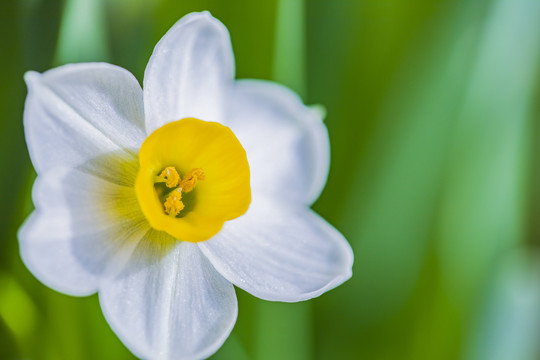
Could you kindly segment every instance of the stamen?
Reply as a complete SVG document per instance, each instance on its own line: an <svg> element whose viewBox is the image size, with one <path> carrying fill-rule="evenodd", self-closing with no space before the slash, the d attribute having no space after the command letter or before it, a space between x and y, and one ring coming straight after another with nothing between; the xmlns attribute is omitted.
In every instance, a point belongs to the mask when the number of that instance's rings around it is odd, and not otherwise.
<svg viewBox="0 0 540 360"><path fill-rule="evenodd" d="M183 180L181 180L180 176L175 167L169 166L164 169L159 176L155 176L155 183L164 183L169 188L175 188L166 199L164 203L165 212L172 217L176 217L185 206L182 200L182 194L187 193L193 190L199 180L204 180L205 176L204 171L200 168L194 168L185 175Z"/></svg>
<svg viewBox="0 0 540 360"><path fill-rule="evenodd" d="M183 180L179 183L179 188L182 192L186 193L192 191L194 187L195 187L199 180L203 180L205 179L205 175L203 169L199 168L194 168L196 169L193 169L185 175Z"/></svg>
<svg viewBox="0 0 540 360"><path fill-rule="evenodd" d="M166 213L172 217L176 217L180 211L184 208L184 203L180 200L182 199L182 195L181 191L178 189L172 192L172 194L168 196L164 204L165 210Z"/></svg>
<svg viewBox="0 0 540 360"><path fill-rule="evenodd" d="M180 180L180 176L174 167L169 166L163 170L159 176L161 178L165 180L165 185L169 188L173 188L177 186ZM162 182L164 181L160 179L156 179L157 181L155 182Z"/></svg>

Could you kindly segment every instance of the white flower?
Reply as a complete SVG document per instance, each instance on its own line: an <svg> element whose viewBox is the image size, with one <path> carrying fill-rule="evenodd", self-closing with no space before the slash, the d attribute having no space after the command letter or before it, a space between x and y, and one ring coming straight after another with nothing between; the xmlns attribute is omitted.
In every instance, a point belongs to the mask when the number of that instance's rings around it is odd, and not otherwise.
<svg viewBox="0 0 540 360"><path fill-rule="evenodd" d="M208 13L193 13L181 18L158 43L145 70L143 89L128 71L110 64L92 63L66 65L40 74L31 71L25 75L29 90L24 113L25 133L30 155L38 176L32 193L36 209L19 231L22 260L34 275L51 288L70 295L83 296L98 292L102 309L110 326L131 351L142 358L205 358L216 352L230 333L237 318L237 303L233 284L264 300L295 302L316 297L351 277L352 251L342 235L309 208L325 184L329 163L328 135L318 113L305 106L295 94L278 84L253 80L234 81L234 60L227 29Z"/></svg>

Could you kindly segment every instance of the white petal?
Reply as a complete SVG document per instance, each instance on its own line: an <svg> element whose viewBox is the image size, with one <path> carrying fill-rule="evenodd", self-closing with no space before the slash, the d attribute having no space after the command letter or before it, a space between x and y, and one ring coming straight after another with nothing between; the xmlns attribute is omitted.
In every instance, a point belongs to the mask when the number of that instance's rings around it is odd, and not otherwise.
<svg viewBox="0 0 540 360"><path fill-rule="evenodd" d="M296 203L300 202L309 205L317 199L326 182L329 166L329 143L327 131L319 111L306 107L295 93L280 85L271 82L252 80L242 80L236 82L226 124L231 128L246 150L250 165L252 190L254 194L261 192L268 195Z"/></svg>
<svg viewBox="0 0 540 360"><path fill-rule="evenodd" d="M313 298L339 285L351 276L353 256L350 246L338 231L309 209L305 208L281 208L273 203L260 201L251 206L244 216L226 223L220 233L208 241L199 243L199 247L219 272L235 285L260 298L267 300L293 302Z"/></svg>
<svg viewBox="0 0 540 360"><path fill-rule="evenodd" d="M169 122L188 117L193 117L208 121L222 122L224 113L224 98L234 78L234 61L229 34L225 26L206 12L189 14L176 23L163 37L156 46L145 71L143 87L144 91L144 105L146 117L146 129L149 134L154 130Z"/></svg>
<svg viewBox="0 0 540 360"><path fill-rule="evenodd" d="M103 286L99 292L101 305L106 318L112 328L127 346L139 357L154 359L197 359L209 357L221 346L232 330L237 316L237 303L233 286L220 275L200 252L195 244L177 241L160 232L150 231L148 237L139 245L125 270L114 279Z"/></svg>
<svg viewBox="0 0 540 360"><path fill-rule="evenodd" d="M142 91L136 79L127 71L116 66L102 63L87 63L67 65L50 70L42 74L31 72L26 73L25 78L29 90L25 105L24 122L26 139L32 161L38 173L58 165L67 166L74 166L82 163L90 158L103 154L121 151L125 149L131 150L135 154L145 137L143 112Z"/></svg>
<svg viewBox="0 0 540 360"><path fill-rule="evenodd" d="M133 188L111 183L76 169L57 168L53 171L39 176L34 186L33 196L36 210L23 225L19 233L21 256L28 269L41 281L55 290L72 295L88 295L95 292L102 278L119 270L149 227L139 208Z"/></svg>

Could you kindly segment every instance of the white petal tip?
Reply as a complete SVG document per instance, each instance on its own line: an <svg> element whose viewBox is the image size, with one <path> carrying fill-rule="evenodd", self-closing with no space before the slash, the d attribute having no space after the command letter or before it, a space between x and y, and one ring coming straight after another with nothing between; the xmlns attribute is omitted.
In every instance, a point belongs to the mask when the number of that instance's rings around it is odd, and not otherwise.
<svg viewBox="0 0 540 360"><path fill-rule="evenodd" d="M179 20L178 23L196 22L209 23L207 24L218 25L216 26L221 27L226 31L227 31L225 27L221 21L216 18L208 11L203 11L201 12L195 12L188 14Z"/></svg>
<svg viewBox="0 0 540 360"><path fill-rule="evenodd" d="M327 110L325 106L321 104L315 104L310 106L309 106L312 112L321 122L324 121L327 115Z"/></svg>
<svg viewBox="0 0 540 360"><path fill-rule="evenodd" d="M317 290L312 292L299 295L295 298L293 297L285 302L293 302L306 301L320 296L331 290L333 290L347 281L352 277L352 261L348 268L344 270L342 274L336 276L329 282L324 286ZM278 299L277 301L282 301Z"/></svg>
<svg viewBox="0 0 540 360"><path fill-rule="evenodd" d="M35 71L27 71L24 75L24 79L27 85L31 86L30 85L38 81L41 76L41 74Z"/></svg>

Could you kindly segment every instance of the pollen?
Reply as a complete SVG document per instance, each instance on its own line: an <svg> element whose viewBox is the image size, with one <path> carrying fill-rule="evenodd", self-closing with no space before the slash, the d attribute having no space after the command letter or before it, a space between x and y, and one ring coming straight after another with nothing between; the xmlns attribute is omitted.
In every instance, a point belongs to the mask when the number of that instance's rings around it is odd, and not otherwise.
<svg viewBox="0 0 540 360"><path fill-rule="evenodd" d="M166 186L169 188L173 188L177 186L180 180L180 176L174 167L169 166L163 170L159 176L159 177L163 179L164 180L158 179L157 178L157 182L162 182L164 181Z"/></svg>
<svg viewBox="0 0 540 360"><path fill-rule="evenodd" d="M167 166L155 179L155 183L164 183L168 188L172 188L163 204L165 213L173 217L175 217L184 209L185 205L182 200L182 195L192 191L200 180L204 180L206 176L202 168L195 168L185 174L184 179L182 180L176 168L172 166Z"/></svg>
<svg viewBox="0 0 540 360"><path fill-rule="evenodd" d="M173 217L176 217L185 206L181 199L182 199L182 193L181 193L178 188L177 190L173 191L171 195L168 196L164 204L165 210L165 212L169 215Z"/></svg>
<svg viewBox="0 0 540 360"><path fill-rule="evenodd" d="M190 171L185 175L183 180L179 183L179 188L182 192L186 193L192 191L193 189L196 185L199 180L203 180L205 179L205 175L203 169L199 168L195 168Z"/></svg>

